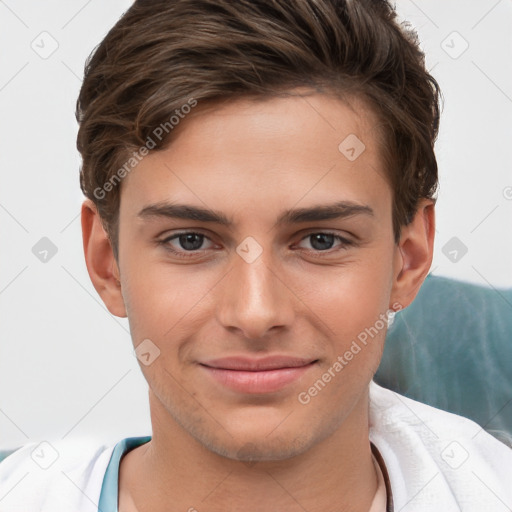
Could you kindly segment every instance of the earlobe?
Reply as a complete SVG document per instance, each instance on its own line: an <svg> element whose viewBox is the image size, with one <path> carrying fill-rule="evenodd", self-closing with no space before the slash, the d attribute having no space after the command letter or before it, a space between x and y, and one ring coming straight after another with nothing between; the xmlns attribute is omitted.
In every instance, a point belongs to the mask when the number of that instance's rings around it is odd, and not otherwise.
<svg viewBox="0 0 512 512"><path fill-rule="evenodd" d="M429 271L432 263L435 228L435 210L434 201L429 199L422 199L419 203L416 213L412 221L407 225L402 227L400 240L396 248L395 256L393 286L390 304L400 304L400 309L404 309L412 303Z"/></svg>
<svg viewBox="0 0 512 512"><path fill-rule="evenodd" d="M123 317L127 316L121 289L119 269L108 236L103 227L100 217L94 204L91 200L87 199L82 203L81 218L84 253L88 272L94 287L111 313L116 316Z"/></svg>

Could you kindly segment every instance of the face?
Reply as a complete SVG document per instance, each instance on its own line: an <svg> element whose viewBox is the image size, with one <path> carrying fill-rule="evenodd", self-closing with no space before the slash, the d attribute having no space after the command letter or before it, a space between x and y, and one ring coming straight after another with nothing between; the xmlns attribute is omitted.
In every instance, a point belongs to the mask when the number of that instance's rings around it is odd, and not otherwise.
<svg viewBox="0 0 512 512"><path fill-rule="evenodd" d="M154 429L174 422L211 451L233 458L282 459L304 452L367 408L367 388L380 360L385 332L385 315L395 300L392 287L402 261L392 235L392 193L381 164L374 116L361 103L353 102L354 110L339 100L325 95L313 94L255 101L239 100L193 114L182 122L169 148L146 156L123 181L119 217L119 271L121 291L135 347L144 342L147 363L140 366L149 385Z"/></svg>

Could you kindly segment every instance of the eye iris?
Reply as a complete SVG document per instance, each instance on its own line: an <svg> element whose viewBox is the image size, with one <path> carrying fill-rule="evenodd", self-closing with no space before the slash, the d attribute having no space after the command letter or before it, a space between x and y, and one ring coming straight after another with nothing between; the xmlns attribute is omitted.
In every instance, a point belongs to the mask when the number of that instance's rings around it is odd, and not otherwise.
<svg viewBox="0 0 512 512"><path fill-rule="evenodd" d="M203 241L204 235L199 234L195 233L184 234L179 236L179 241L181 246L185 249L193 251L194 250L198 250L201 246Z"/></svg>
<svg viewBox="0 0 512 512"><path fill-rule="evenodd" d="M317 234L311 235L312 248L319 250L323 250L330 249L334 240L334 235L323 233L319 233ZM329 247L324 246L327 244ZM316 243L319 242L319 244Z"/></svg>

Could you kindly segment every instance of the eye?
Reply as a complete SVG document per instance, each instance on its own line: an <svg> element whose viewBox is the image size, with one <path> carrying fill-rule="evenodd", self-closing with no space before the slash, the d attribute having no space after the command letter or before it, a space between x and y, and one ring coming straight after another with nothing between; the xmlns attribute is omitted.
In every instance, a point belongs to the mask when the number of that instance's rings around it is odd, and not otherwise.
<svg viewBox="0 0 512 512"><path fill-rule="evenodd" d="M163 239L158 242L161 245L167 250L177 256L186 258L197 255L195 251L200 251L205 250L203 246L204 241L209 239L203 234L195 232L183 232L174 234Z"/></svg>
<svg viewBox="0 0 512 512"><path fill-rule="evenodd" d="M342 250L354 245L352 241L334 233L326 232L314 232L316 233L311 233L304 237L302 241L309 239L314 252L325 252L330 250L336 240L340 242L339 249Z"/></svg>

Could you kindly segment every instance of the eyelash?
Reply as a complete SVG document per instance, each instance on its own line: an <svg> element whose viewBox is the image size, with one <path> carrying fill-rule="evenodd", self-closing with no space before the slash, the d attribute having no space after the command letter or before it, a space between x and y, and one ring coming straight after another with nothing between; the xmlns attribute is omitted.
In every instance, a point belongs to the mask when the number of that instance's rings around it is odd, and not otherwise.
<svg viewBox="0 0 512 512"><path fill-rule="evenodd" d="M180 236L193 234L201 236L208 240L210 239L202 233L193 231L183 231L175 234L157 242L157 243L165 248L165 250L171 253L175 256L184 259L191 258L197 255L202 250L192 251L177 251L170 246L169 242L180 237ZM356 243L332 232L328 231L315 231L307 234L300 240L301 242L309 237L317 234L330 235L342 243L342 247L337 249L331 249L323 251L317 250L305 250L308 252L312 252L321 257L325 254L330 255L337 250L345 250L349 247L354 246Z"/></svg>

